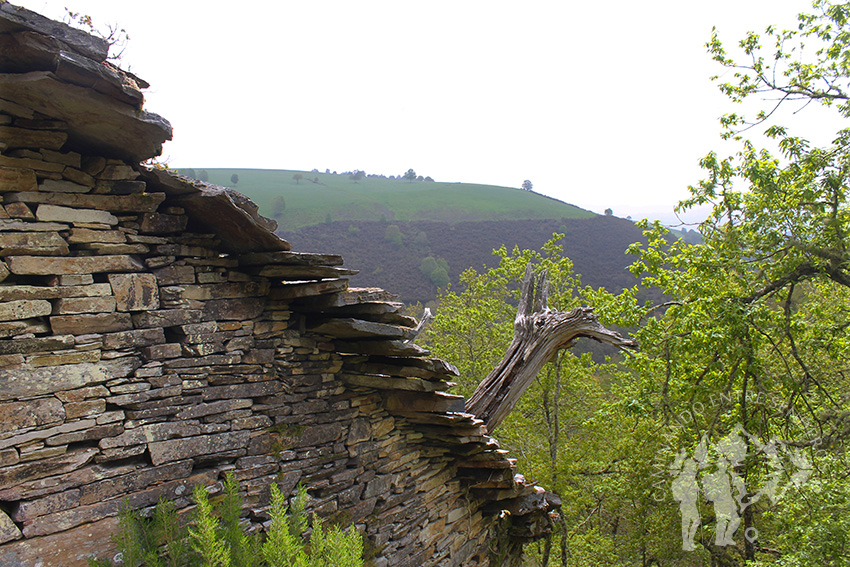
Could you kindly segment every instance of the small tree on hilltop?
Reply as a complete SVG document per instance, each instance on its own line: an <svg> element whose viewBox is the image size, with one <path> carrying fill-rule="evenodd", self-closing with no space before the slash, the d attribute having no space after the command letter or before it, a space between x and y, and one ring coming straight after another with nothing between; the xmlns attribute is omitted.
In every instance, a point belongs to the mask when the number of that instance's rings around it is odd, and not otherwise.
<svg viewBox="0 0 850 567"><path fill-rule="evenodd" d="M411 168L403 175L403 179L407 181L412 181L416 180L417 176L416 172Z"/></svg>
<svg viewBox="0 0 850 567"><path fill-rule="evenodd" d="M613 211L611 208L607 208L604 210L604 214L607 216L613 216Z"/></svg>
<svg viewBox="0 0 850 567"><path fill-rule="evenodd" d="M300 181L303 177L304 176L300 173L295 173L292 178L296 181L296 184L300 184Z"/></svg>
<svg viewBox="0 0 850 567"><path fill-rule="evenodd" d="M528 191L532 191L533 187L533 185L531 181L527 179L523 181L521 188L524 190Z"/></svg>

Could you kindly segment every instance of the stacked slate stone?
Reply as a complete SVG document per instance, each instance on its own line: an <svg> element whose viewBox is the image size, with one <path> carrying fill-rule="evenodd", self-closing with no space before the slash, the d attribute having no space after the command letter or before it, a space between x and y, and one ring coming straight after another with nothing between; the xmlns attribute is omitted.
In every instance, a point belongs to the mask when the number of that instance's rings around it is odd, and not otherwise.
<svg viewBox="0 0 850 567"><path fill-rule="evenodd" d="M244 518L259 528L268 521L269 485L276 482L287 495L301 482L310 496L309 509L333 521L357 526L368 538L375 565L486 565L494 526L509 514L511 542L543 536L557 499L516 474L515 466L474 416L464 413L462 398L446 393L457 371L412 343L416 324L385 291L350 289L340 256L293 252L251 202L234 192L138 164L159 154L171 131L166 121L141 109L143 81L108 64L105 42L4 2L0 6L0 466L0 565L87 565L86 557L110 552L121 506L148 509L164 496L188 511L192 488L199 483L215 493L228 473L239 479L245 502Z"/></svg>

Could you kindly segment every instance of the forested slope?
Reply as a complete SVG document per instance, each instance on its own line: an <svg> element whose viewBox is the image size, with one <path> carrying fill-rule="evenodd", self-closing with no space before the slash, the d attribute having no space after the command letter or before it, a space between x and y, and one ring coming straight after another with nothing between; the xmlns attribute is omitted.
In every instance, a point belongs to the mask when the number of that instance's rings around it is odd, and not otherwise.
<svg viewBox="0 0 850 567"><path fill-rule="evenodd" d="M419 269L426 257L443 258L449 266L448 275L455 285L464 269L472 267L480 271L483 266L497 266L498 260L491 252L504 245L510 251L516 246L522 249L538 249L556 233L563 233L564 254L574 262L576 272L582 275L583 284L617 290L635 285L636 281L626 268L633 260L624 252L630 244L644 240L641 230L632 221L608 216L597 216L586 219L556 219L489 221L450 223L425 221L402 223L376 222L335 222L302 228L295 232L279 232L298 249L313 252L337 251L345 258L347 266L361 272L350 281L353 286L378 286L398 293L403 301L426 303L436 298L437 286ZM401 240L386 236L394 232L395 225L401 234Z"/></svg>

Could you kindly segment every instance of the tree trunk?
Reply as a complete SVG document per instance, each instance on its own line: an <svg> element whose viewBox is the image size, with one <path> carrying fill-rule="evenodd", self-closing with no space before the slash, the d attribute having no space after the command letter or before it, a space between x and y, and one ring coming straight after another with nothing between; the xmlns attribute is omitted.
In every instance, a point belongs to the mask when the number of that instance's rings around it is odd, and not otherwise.
<svg viewBox="0 0 850 567"><path fill-rule="evenodd" d="M519 305L514 327L514 337L503 358L493 371L483 380L466 404L466 410L484 421L489 432L493 432L515 406L522 394L537 375L543 366L555 356L558 350L571 347L579 337L588 337L623 349L636 348L637 344L600 325L591 307L579 307L567 313L548 310L548 284L545 271L535 277L529 263L523 280Z"/></svg>

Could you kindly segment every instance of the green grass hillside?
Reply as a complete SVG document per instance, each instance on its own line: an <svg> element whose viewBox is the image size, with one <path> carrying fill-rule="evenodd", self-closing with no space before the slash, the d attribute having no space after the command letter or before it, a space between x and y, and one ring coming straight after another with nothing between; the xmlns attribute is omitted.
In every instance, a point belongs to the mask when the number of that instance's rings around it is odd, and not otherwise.
<svg viewBox="0 0 850 567"><path fill-rule="evenodd" d="M475 220L512 220L577 218L593 218L594 213L542 195L520 189L485 185L392 179L377 177L364 177L354 182L349 175L286 170L229 169L197 168L192 170L178 168L178 172L200 178L218 185L233 187L253 200L259 206L261 214L278 220L281 229L290 230L331 221L377 221L381 220L457 222ZM238 182L232 182L233 175L238 176ZM285 207L281 212L281 196Z"/></svg>

